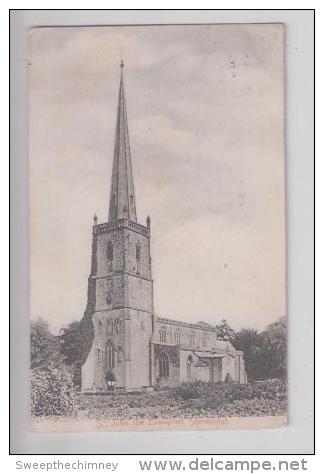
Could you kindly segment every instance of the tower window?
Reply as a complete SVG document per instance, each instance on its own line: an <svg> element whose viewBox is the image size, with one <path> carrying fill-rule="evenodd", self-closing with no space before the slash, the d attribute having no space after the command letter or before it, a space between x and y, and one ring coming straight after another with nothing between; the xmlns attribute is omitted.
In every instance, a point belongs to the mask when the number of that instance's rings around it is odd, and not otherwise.
<svg viewBox="0 0 324 474"><path fill-rule="evenodd" d="M113 322L112 320L108 320L107 323L107 335L113 335Z"/></svg>
<svg viewBox="0 0 324 474"><path fill-rule="evenodd" d="M107 247L107 257L109 262L112 262L113 260L113 245L111 241L109 240Z"/></svg>
<svg viewBox="0 0 324 474"><path fill-rule="evenodd" d="M113 268L113 245L111 241L110 240L108 241L107 250L108 267L108 271L111 272L112 272Z"/></svg>
<svg viewBox="0 0 324 474"><path fill-rule="evenodd" d="M100 349L97 349L97 362L100 363L101 359L101 353Z"/></svg>
<svg viewBox="0 0 324 474"><path fill-rule="evenodd" d="M121 321L120 319L116 319L115 322L115 331L116 333L120 333L121 331Z"/></svg>
<svg viewBox="0 0 324 474"><path fill-rule="evenodd" d="M106 349L107 363L107 368L109 369L113 369L115 365L115 360L114 347L110 340L108 341Z"/></svg>
<svg viewBox="0 0 324 474"><path fill-rule="evenodd" d="M168 377L169 375L169 359L166 353L162 352L159 356L159 376L162 377Z"/></svg>
<svg viewBox="0 0 324 474"><path fill-rule="evenodd" d="M140 261L141 257L141 246L139 242L136 245L136 260L139 261Z"/></svg>
<svg viewBox="0 0 324 474"><path fill-rule="evenodd" d="M136 273L139 274L140 272L140 267L141 251L141 246L139 242L137 242L136 247L136 258L137 266Z"/></svg>
<svg viewBox="0 0 324 474"><path fill-rule="evenodd" d="M134 205L134 199L133 195L130 195L130 201L131 205Z"/></svg>
<svg viewBox="0 0 324 474"><path fill-rule="evenodd" d="M119 363L123 361L123 350L121 346L119 346L117 352L117 360Z"/></svg>

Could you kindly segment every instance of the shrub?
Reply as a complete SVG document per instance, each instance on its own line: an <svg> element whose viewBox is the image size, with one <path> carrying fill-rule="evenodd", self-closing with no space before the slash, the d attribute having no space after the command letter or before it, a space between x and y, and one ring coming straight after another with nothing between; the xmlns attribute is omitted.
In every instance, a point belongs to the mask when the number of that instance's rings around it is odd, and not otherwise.
<svg viewBox="0 0 324 474"><path fill-rule="evenodd" d="M75 415L77 410L77 394L73 382L73 376L67 367L63 364L58 364L53 362L43 367L31 370L31 411L33 416L67 416Z"/></svg>
<svg viewBox="0 0 324 474"><path fill-rule="evenodd" d="M183 383L175 389L175 394L177 395L184 400L186 400L198 398L202 396L205 388L205 383L201 382L197 381L199 382Z"/></svg>

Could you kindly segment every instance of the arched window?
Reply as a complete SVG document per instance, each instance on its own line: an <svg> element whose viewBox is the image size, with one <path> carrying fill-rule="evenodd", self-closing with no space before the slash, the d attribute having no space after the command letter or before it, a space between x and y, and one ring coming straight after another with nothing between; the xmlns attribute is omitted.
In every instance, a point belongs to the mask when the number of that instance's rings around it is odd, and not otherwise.
<svg viewBox="0 0 324 474"><path fill-rule="evenodd" d="M133 195L130 195L130 201L131 205L134 205L134 199Z"/></svg>
<svg viewBox="0 0 324 474"><path fill-rule="evenodd" d="M159 332L160 338L160 342L166 342L166 329L163 327L162 327Z"/></svg>
<svg viewBox="0 0 324 474"><path fill-rule="evenodd" d="M136 247L136 260L139 261L140 261L141 257L141 246L139 242L137 242Z"/></svg>
<svg viewBox="0 0 324 474"><path fill-rule="evenodd" d="M97 362L100 363L101 359L101 353L100 349L97 349Z"/></svg>
<svg viewBox="0 0 324 474"><path fill-rule="evenodd" d="M178 330L176 330L174 335L175 339L175 344L180 344L181 336L180 331Z"/></svg>
<svg viewBox="0 0 324 474"><path fill-rule="evenodd" d="M108 267L108 271L110 272L112 271L113 261L113 245L111 241L109 239L107 246L107 251Z"/></svg>
<svg viewBox="0 0 324 474"><path fill-rule="evenodd" d="M187 359L186 366L187 364L187 378L189 382L191 380L192 372L192 367L193 359L191 354L190 354Z"/></svg>
<svg viewBox="0 0 324 474"><path fill-rule="evenodd" d="M119 346L117 352L117 359L118 363L122 362L123 360L123 350L121 346Z"/></svg>
<svg viewBox="0 0 324 474"><path fill-rule="evenodd" d="M121 331L121 321L120 319L116 319L114 324L115 326L115 331L116 333L120 333Z"/></svg>
<svg viewBox="0 0 324 474"><path fill-rule="evenodd" d="M115 354L114 347L111 341L108 341L106 348L107 366L108 369L113 369L115 365Z"/></svg>
<svg viewBox="0 0 324 474"><path fill-rule="evenodd" d="M113 335L113 321L108 319L107 324L107 335Z"/></svg>
<svg viewBox="0 0 324 474"><path fill-rule="evenodd" d="M189 345L192 346L195 344L195 337L193 332L189 334Z"/></svg>
<svg viewBox="0 0 324 474"><path fill-rule="evenodd" d="M169 375L169 359L166 353L162 352L161 352L159 356L159 376L162 377L168 377Z"/></svg>
<svg viewBox="0 0 324 474"><path fill-rule="evenodd" d="M98 330L101 331L102 327L102 321L99 320L98 323Z"/></svg>

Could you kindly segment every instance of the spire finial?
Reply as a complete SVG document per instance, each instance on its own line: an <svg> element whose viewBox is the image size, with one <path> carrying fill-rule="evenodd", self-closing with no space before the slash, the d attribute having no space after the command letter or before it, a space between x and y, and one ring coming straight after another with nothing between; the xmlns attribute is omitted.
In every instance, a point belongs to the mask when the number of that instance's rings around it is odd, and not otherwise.
<svg viewBox="0 0 324 474"><path fill-rule="evenodd" d="M123 60L124 59L121 59L120 66L121 69L123 69L125 65L125 64Z"/></svg>

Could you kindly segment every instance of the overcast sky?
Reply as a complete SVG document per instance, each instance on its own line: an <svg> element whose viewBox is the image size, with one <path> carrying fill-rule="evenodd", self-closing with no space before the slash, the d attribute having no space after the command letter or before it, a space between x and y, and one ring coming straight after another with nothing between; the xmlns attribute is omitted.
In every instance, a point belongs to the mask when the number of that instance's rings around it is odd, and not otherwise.
<svg viewBox="0 0 324 474"><path fill-rule="evenodd" d="M97 213L99 223L107 221L115 123L121 56L126 63L124 74L138 220L142 224L149 213L152 226L152 253L155 310L158 315L189 321L204 320L217 323L224 317L237 329L243 326L261 328L285 314L284 152L283 103L283 30L281 25L254 25L37 28L30 33L29 67L30 193L31 219L31 311L33 319L41 317L49 321L54 329L82 316L86 306L87 280L90 270L92 218Z"/></svg>

